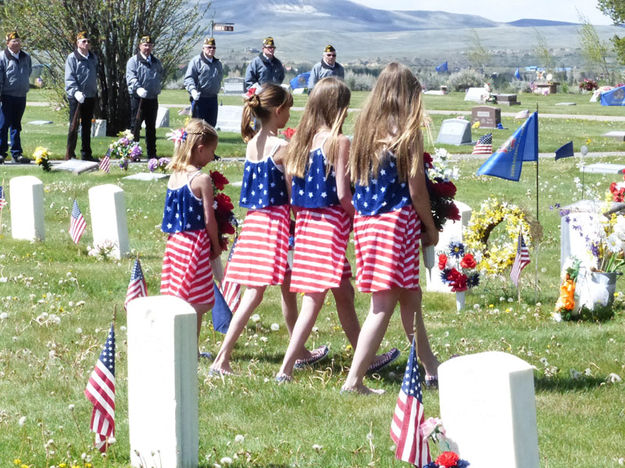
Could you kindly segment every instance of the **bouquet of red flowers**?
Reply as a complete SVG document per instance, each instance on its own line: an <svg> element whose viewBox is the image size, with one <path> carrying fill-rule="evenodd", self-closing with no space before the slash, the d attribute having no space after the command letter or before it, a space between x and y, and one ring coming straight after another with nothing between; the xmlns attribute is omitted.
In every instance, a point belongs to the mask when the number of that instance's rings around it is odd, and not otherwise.
<svg viewBox="0 0 625 468"><path fill-rule="evenodd" d="M226 235L231 235L235 233L236 219L233 212L234 206L229 196L222 192L224 188L229 182L227 178L218 171L210 171L210 174L214 189L214 206L215 215L218 227L218 232L221 246L224 251L227 247L227 242Z"/></svg>
<svg viewBox="0 0 625 468"><path fill-rule="evenodd" d="M465 468L471 464L465 460L461 459L456 453L449 451L445 451L438 456L436 460L425 465L424 468Z"/></svg>
<svg viewBox="0 0 625 468"><path fill-rule="evenodd" d="M446 150L442 149L437 149L433 158L429 153L424 152L424 161L426 180L426 184L430 198L432 213L437 230L441 230L447 220L452 220L456 221L461 219L458 209L454 202L454 198L456 193L456 186L451 180L457 176L457 171L455 168L451 169L447 167L447 160L448 154Z"/></svg>
<svg viewBox="0 0 625 468"><path fill-rule="evenodd" d="M479 273L476 268L477 263L472 253L467 251L463 243L451 241L447 249L439 254L438 266L441 271L441 278L444 283L450 285L453 292L462 292L479 284Z"/></svg>

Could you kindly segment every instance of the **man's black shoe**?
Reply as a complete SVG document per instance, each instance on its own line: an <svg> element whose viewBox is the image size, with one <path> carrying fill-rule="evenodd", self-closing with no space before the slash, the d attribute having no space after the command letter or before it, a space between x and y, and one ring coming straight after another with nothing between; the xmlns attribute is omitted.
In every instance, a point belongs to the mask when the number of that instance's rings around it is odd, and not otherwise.
<svg viewBox="0 0 625 468"><path fill-rule="evenodd" d="M14 156L13 159L16 164L30 164L31 160L28 158L22 155L18 155L20 156Z"/></svg>

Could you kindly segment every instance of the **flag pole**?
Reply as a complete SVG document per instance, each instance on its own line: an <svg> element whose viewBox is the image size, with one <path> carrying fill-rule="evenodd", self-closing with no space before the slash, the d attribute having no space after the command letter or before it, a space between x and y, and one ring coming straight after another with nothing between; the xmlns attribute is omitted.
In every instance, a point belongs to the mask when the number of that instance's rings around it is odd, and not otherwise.
<svg viewBox="0 0 625 468"><path fill-rule="evenodd" d="M2 214L4 210L4 207L1 207L0 210L0 235L2 232ZM4 195L5 189L5 183L4 185L5 180L3 176L2 183L2 185L0 187L2 188L3 194L2 195L6 202L6 196Z"/></svg>
<svg viewBox="0 0 625 468"><path fill-rule="evenodd" d="M536 102L537 121L536 122L537 145L536 166L536 220L539 225L539 153L538 122L538 113L539 109L538 102ZM538 239L534 244L535 273L535 302L538 302L538 260L539 244ZM519 304L520 302L520 292L519 294Z"/></svg>

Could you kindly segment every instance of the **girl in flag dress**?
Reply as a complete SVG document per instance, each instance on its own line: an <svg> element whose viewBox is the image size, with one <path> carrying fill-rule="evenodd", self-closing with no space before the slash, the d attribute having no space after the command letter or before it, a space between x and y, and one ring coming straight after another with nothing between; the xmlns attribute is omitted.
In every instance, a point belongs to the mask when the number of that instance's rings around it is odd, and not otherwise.
<svg viewBox="0 0 625 468"><path fill-rule="evenodd" d="M417 310L417 339L420 355L428 375L437 376L438 362L430 350L420 310L419 259L419 244L421 239L424 246L435 245L438 240L438 232L433 221L424 173L422 127L427 123L421 100L422 88L418 80L408 68L398 63L391 63L382 72L357 121L349 164L350 177L355 186L353 201L356 212L354 219L354 236L357 267L357 286L360 291L372 293L370 310L363 325L352 363L343 390L364 393L382 393L384 390L371 390L363 384L364 375L383 338L395 306L399 300L403 324L408 334L412 333L413 313Z"/></svg>
<svg viewBox="0 0 625 468"><path fill-rule="evenodd" d="M203 120L192 119L178 137L174 154L168 168L173 171L168 182L162 225L162 231L168 234L161 277L161 294L177 296L186 301L194 308L197 314L197 328L198 340L203 315L212 308L214 301L213 276L210 260L219 257L222 251L218 236L218 228L213 207L213 185L209 175L201 173L202 168L212 160L218 143L218 136L215 130ZM200 357L208 356L208 353L201 353Z"/></svg>
<svg viewBox="0 0 625 468"><path fill-rule="evenodd" d="M280 383L291 380L293 368L305 345L329 289L333 292L340 321L346 335L355 349L357 343L360 327L354 307L354 292L350 281L351 269L345 254L354 211L351 201L350 183L347 174L347 164L350 144L348 138L342 134L342 126L347 114L351 94L348 87L340 80L330 76L318 82L310 95L300 123L288 149L287 173L292 176L291 203L296 212L295 243L291 281L291 291L304 293L301 309L281 367L275 379ZM377 369L397 358L399 351L394 349L377 358L374 367Z"/></svg>
<svg viewBox="0 0 625 468"><path fill-rule="evenodd" d="M277 84L266 84L247 98L243 110L241 130L247 145L240 202L240 206L248 210L232 256L227 265L225 281L246 285L246 289L231 321L224 341L211 367L211 374L233 374L230 364L231 354L235 344L252 314L261 302L267 285L280 285L282 292L282 307L289 334L297 318L296 294L289 292L289 271L287 261L289 246L290 215L289 196L283 166L287 142L278 137L278 131L285 126L290 116L290 109L293 103L292 95ZM298 357L305 360L311 358L311 353L305 349ZM260 124L260 131L253 128L253 119Z"/></svg>

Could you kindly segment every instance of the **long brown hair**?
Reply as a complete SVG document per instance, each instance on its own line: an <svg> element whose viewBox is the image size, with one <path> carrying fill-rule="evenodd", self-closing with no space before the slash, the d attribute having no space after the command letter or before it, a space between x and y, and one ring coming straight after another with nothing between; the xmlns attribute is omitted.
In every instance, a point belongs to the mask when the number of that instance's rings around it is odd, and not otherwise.
<svg viewBox="0 0 625 468"><path fill-rule="evenodd" d="M310 95L300 122L288 148L288 154L286 166L288 172L298 177L303 177L305 172L309 154L314 137L321 127L327 127L331 129L329 152L326 156L328 163L328 171L335 162L338 138L342 131L342 126L347 115L351 94L349 88L340 80L334 77L327 77L317 83Z"/></svg>
<svg viewBox="0 0 625 468"><path fill-rule="evenodd" d="M377 174L385 151L390 151L396 156L399 177L403 182L409 177L416 175L418 168L423 166L423 138L421 127L427 123L422 101L422 87L415 75L404 65L397 63L390 63L382 71L357 120L355 127L349 162L350 175L352 182L367 185L371 174Z"/></svg>
<svg viewBox="0 0 625 468"><path fill-rule="evenodd" d="M181 171L185 169L187 165L192 164L192 159L193 151L197 146L210 144L218 140L218 135L213 127L201 119L191 119L188 123L184 130L185 135L182 142L175 147L174 154L167 168L173 171Z"/></svg>
<svg viewBox="0 0 625 468"><path fill-rule="evenodd" d="M247 142L253 138L257 132L252 125L254 117L265 123L274 110L286 106L290 108L293 104L293 97L289 91L276 84L266 83L262 87L258 94L254 94L245 100L242 114L241 129L241 134L244 141Z"/></svg>

